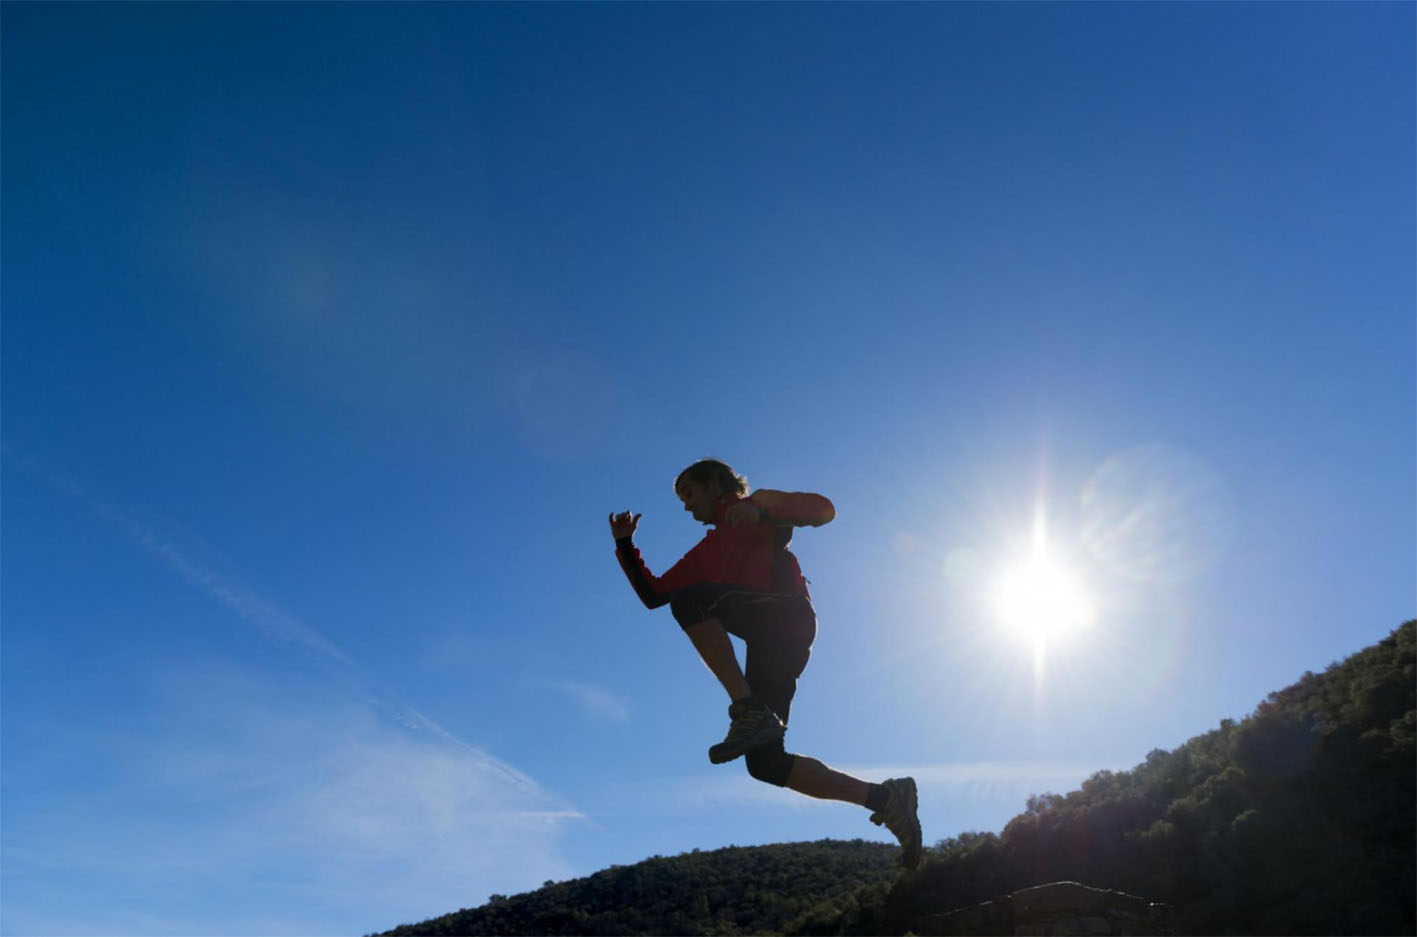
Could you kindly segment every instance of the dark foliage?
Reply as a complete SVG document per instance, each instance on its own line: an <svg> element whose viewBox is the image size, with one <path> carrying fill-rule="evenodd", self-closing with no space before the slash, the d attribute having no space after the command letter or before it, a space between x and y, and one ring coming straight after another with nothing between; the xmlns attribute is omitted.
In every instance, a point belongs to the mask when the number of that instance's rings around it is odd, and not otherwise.
<svg viewBox="0 0 1417 937"><path fill-rule="evenodd" d="M921 917L977 903L1029 886L1067 879L1175 904L1180 934L1412 934L1417 931L1417 700L1417 622L1407 622L1382 642L1271 695L1240 723L1231 720L1169 752L1157 749L1130 772L1099 771L1071 793L1035 795L1001 833L968 833L937 843L918 872L895 877L895 848L878 843L829 841L700 852L618 868L394 931L390 934L905 934Z"/></svg>
<svg viewBox="0 0 1417 937"><path fill-rule="evenodd" d="M797 933L901 934L920 916L974 904L1025 887L1066 879L1137 894L1176 905L1179 932L1193 934L1414 934L1417 873L1417 749L1414 745L1417 622L1407 622L1378 644L1270 696L1243 722L1229 721L1171 752L1156 750L1131 772L1098 772L1068 795L1046 794L1029 798L1026 812L1012 819L1000 834L969 834L938 844L918 874L903 878L882 894L860 898L853 912L801 921Z"/></svg>
<svg viewBox="0 0 1417 937"><path fill-rule="evenodd" d="M729 848L708 852L696 851L669 858L656 857L628 867L612 867L585 878L547 885L536 891L512 897L495 896L488 904L386 932L391 935L724 935L780 933L790 921L821 905L822 912L835 915L854 907L854 891L893 876L896 850L886 844L857 840L848 842L825 840L817 842Z"/></svg>

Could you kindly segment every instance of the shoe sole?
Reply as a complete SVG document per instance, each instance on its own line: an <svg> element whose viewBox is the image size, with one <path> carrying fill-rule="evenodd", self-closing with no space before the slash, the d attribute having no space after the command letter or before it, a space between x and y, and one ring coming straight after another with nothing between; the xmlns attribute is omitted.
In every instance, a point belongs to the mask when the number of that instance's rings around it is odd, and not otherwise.
<svg viewBox="0 0 1417 937"><path fill-rule="evenodd" d="M904 800L908 808L906 812L911 821L914 843L910 844L901 841L902 853L900 857L900 864L907 869L914 870L919 866L923 853L923 835L918 818L918 799L917 788L913 778L908 777L895 782L887 782L892 784L892 797ZM870 820L878 825L889 827L881 813L873 813ZM892 829L891 834L899 836Z"/></svg>
<svg viewBox="0 0 1417 937"><path fill-rule="evenodd" d="M913 870L919 866L923 851L922 833L918 818L918 794L916 785L913 778L906 778L907 786L909 793L909 812L912 822L915 841L913 846L902 845L901 863L905 868Z"/></svg>
<svg viewBox="0 0 1417 937"><path fill-rule="evenodd" d="M775 723L765 723L764 728L744 742L731 749L725 749L721 748L722 743L709 748L709 759L712 764L722 764L732 761L754 749L783 737L785 733L785 726L779 721Z"/></svg>

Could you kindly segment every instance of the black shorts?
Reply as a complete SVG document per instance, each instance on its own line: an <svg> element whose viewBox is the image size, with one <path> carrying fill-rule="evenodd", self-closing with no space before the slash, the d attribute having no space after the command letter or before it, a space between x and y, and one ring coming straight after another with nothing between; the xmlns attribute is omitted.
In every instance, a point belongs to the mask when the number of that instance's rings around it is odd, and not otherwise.
<svg viewBox="0 0 1417 937"><path fill-rule="evenodd" d="M682 628L686 628L708 619L718 619L727 632L743 640L747 647L744 675L754 695L769 706L786 725L798 678L807 664L816 632L816 616L807 596L768 593L733 585L699 584L679 590L671 600L671 610Z"/></svg>

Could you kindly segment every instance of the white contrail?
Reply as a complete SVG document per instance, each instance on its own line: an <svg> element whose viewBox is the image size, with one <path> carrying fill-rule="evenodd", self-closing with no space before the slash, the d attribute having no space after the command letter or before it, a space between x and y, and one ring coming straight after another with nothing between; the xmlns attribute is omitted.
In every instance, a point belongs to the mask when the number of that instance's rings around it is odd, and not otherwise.
<svg viewBox="0 0 1417 937"><path fill-rule="evenodd" d="M87 500L95 511L121 528L141 546L164 562L190 584L197 587L253 624L274 641L298 645L337 665L356 680L369 703L411 731L428 733L473 755L481 766L520 788L544 797L548 796L533 779L466 742L384 688L373 675L308 624L263 599L251 590L233 582L194 560L171 542L163 539L137 520L92 497ZM574 815L576 811L556 811Z"/></svg>
<svg viewBox="0 0 1417 937"><path fill-rule="evenodd" d="M301 645L332 661L350 667L358 667L355 662L311 627L266 601L247 588L234 584L195 561L169 541L162 539L149 528L128 515L97 499L88 496L87 502L94 511L120 528L147 551L162 560L185 580L233 610L242 618L257 626L269 637L278 642Z"/></svg>
<svg viewBox="0 0 1417 937"><path fill-rule="evenodd" d="M90 486L64 474L40 466L30 456L11 461L14 466L40 477L67 497L82 501L99 516L121 529L136 543L177 573L182 579L236 613L276 643L294 645L306 650L349 675L369 704L413 732L426 733L456 747L475 760L479 767L528 793L557 804L557 810L528 812L546 816L584 818L583 814L543 790L533 779L463 740L387 690L369 671L306 623L239 584L192 558L189 553L156 533L152 528L93 494Z"/></svg>

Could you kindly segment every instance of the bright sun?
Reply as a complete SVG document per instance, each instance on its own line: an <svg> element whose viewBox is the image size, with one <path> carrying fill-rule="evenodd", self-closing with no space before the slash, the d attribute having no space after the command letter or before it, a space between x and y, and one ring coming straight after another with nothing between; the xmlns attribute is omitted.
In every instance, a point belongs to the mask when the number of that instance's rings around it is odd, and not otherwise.
<svg viewBox="0 0 1417 937"><path fill-rule="evenodd" d="M1033 647L1052 646L1076 631L1092 626L1094 612L1092 602L1082 582L1060 561L1048 555L1047 551L1037 547L1032 554L1015 565L1006 568L994 583L991 599L1000 624L1013 638Z"/></svg>

